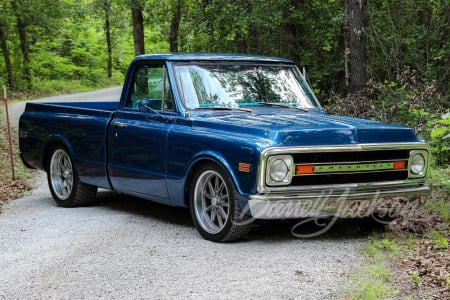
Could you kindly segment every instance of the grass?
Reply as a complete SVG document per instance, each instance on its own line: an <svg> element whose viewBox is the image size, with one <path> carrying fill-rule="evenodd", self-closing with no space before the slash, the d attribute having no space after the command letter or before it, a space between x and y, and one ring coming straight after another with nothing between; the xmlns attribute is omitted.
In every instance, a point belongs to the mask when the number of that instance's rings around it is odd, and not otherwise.
<svg viewBox="0 0 450 300"><path fill-rule="evenodd" d="M432 239L434 246L435 249L449 249L449 243L447 237L442 235L440 231L433 231L432 234Z"/></svg>
<svg viewBox="0 0 450 300"><path fill-rule="evenodd" d="M431 182L433 186L432 196L423 203L423 209L418 211L416 216L419 221L429 221L426 227L429 231L418 234L398 234L391 232L380 233L372 235L362 248L365 258L363 264L348 278L353 285L342 292L339 297L345 299L403 299L427 298L431 295L440 294L442 290L441 282L447 282L447 293L450 292L450 275L449 270L445 268L446 261L450 261L449 241L450 235L449 229L450 193L450 167L432 170ZM434 274L423 274L420 267L426 265Z"/></svg>
<svg viewBox="0 0 450 300"><path fill-rule="evenodd" d="M382 234L380 235L376 235L372 236L369 240L364 246L364 251L366 255L370 258L374 258L379 259L380 255L385 256L386 254L393 255L398 255L400 252L400 248L398 244L394 241L386 236L386 234Z"/></svg>
<svg viewBox="0 0 450 300"><path fill-rule="evenodd" d="M349 275L349 281L354 284L346 290L341 295L343 299L361 300L365 299L369 300L382 299L389 299L399 294L399 292L395 287L391 281L391 273L385 261L385 257L397 257L400 253L400 246L395 243L395 241L383 234L375 234L370 237L368 242L364 245L362 250L365 258L364 263L353 274Z"/></svg>
<svg viewBox="0 0 450 300"><path fill-rule="evenodd" d="M411 282L412 281L414 283L416 288L418 288L420 284L421 280L421 278L418 272L415 272L410 275Z"/></svg>
<svg viewBox="0 0 450 300"><path fill-rule="evenodd" d="M424 207L429 211L437 214L441 217L442 221L431 233L431 239L436 249L449 249L449 243L450 213L450 166L446 167L448 168L433 169L432 172L431 182L435 190L431 199L430 199L424 203Z"/></svg>

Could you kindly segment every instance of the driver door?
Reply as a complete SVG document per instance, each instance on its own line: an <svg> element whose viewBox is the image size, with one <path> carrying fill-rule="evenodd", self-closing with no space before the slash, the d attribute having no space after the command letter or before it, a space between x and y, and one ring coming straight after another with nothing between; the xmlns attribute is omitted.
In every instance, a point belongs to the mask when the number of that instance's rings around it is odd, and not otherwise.
<svg viewBox="0 0 450 300"><path fill-rule="evenodd" d="M118 113L110 125L108 142L109 172L113 188L117 191L165 203L168 201L168 193L166 185L166 158L167 154L166 141L168 133L172 127L175 116L172 93L164 64L143 65L136 68L130 88L126 104ZM145 103L145 110L142 107L141 103Z"/></svg>

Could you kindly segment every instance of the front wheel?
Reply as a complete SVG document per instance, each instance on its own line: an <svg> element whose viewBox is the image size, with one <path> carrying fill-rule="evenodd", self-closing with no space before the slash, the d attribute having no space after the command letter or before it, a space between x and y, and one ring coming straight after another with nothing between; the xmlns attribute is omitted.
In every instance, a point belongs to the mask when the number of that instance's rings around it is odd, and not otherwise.
<svg viewBox="0 0 450 300"><path fill-rule="evenodd" d="M64 207L73 207L85 205L91 202L96 197L97 187L81 183L76 170L73 165L73 162L69 154L63 146L57 146L52 149L47 169L47 178L49 187L53 198L58 205Z"/></svg>
<svg viewBox="0 0 450 300"><path fill-rule="evenodd" d="M248 217L243 214L237 197L235 189L228 176L221 168L213 164L205 164L195 171L191 182L189 193L190 211L193 221L198 231L205 239L217 242L224 242L237 240L243 237L250 231L252 224Z"/></svg>

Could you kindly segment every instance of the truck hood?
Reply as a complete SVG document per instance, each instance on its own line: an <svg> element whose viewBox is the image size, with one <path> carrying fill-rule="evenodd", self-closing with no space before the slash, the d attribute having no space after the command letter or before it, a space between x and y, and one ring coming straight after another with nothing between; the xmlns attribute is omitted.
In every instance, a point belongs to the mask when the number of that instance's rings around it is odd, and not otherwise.
<svg viewBox="0 0 450 300"><path fill-rule="evenodd" d="M268 140L272 146L299 146L322 145L344 145L349 144L418 142L422 141L415 134L413 130L408 127L355 118L330 115L322 111L301 112L297 110L277 110L277 113L264 110L260 112L255 111L251 113L239 112L234 113L226 112L216 112L208 114L200 114L194 117L192 127L199 130L208 128L224 134L246 136L250 139L257 138Z"/></svg>

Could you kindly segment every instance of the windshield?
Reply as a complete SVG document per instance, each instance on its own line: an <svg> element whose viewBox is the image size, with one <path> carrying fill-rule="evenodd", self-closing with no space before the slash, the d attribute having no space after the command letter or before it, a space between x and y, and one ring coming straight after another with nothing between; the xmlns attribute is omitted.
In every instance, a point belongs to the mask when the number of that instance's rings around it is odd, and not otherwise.
<svg viewBox="0 0 450 300"><path fill-rule="evenodd" d="M283 106L310 109L318 108L319 104L303 77L294 65L283 65L221 64L182 64L174 66L174 72L181 96L187 109L223 107L235 108L265 106L263 105Z"/></svg>

